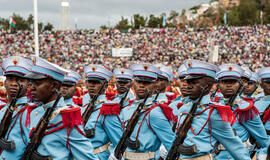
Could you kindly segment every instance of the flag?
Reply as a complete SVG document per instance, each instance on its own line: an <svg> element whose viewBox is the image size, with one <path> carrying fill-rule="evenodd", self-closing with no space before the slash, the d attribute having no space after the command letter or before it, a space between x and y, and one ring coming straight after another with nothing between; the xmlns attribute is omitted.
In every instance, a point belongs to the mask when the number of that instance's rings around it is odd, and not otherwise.
<svg viewBox="0 0 270 160"><path fill-rule="evenodd" d="M133 29L135 26L135 21L133 15L131 18L131 25Z"/></svg>
<svg viewBox="0 0 270 160"><path fill-rule="evenodd" d="M227 15L228 14L224 13L224 24L227 25Z"/></svg>
<svg viewBox="0 0 270 160"><path fill-rule="evenodd" d="M162 26L165 27L166 23L166 18L167 17L163 16Z"/></svg>
<svg viewBox="0 0 270 160"><path fill-rule="evenodd" d="M263 13L264 12L260 11L260 18L262 21L263 17Z"/></svg>
<svg viewBox="0 0 270 160"><path fill-rule="evenodd" d="M10 22L9 22L12 27L15 27L16 25L16 23L14 19L12 18L10 18Z"/></svg>

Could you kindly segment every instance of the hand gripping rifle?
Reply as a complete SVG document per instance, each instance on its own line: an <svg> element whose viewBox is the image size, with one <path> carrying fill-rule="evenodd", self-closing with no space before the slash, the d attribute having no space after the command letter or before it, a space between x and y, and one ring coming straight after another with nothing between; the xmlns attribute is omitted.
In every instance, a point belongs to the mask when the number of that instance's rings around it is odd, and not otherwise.
<svg viewBox="0 0 270 160"><path fill-rule="evenodd" d="M89 104L87 106L85 111L82 116L82 119L85 125L86 125L86 124L89 119L91 115L94 111L95 105L95 103L98 97L102 94L105 84L105 82L101 82L102 85L101 86L97 94L95 95L94 96L91 100ZM91 138L91 137L95 136L95 129L93 128L91 129L86 129L84 130L87 137L87 138Z"/></svg>
<svg viewBox="0 0 270 160"><path fill-rule="evenodd" d="M47 127L49 123L50 118L55 110L59 101L62 96L59 92L60 91L56 91L57 93L57 97L52 107L46 109L46 110L44 114L39 121L36 127L33 131L31 135L30 140L27 145L25 150L20 160L31 160L35 159L44 160L52 160L52 157L50 156L44 156L38 153L37 150L45 134Z"/></svg>
<svg viewBox="0 0 270 160"><path fill-rule="evenodd" d="M0 150L2 153L2 150L14 150L16 147L14 141L9 141L5 140L5 137L8 131L8 129L10 125L12 120L12 116L14 111L16 108L16 104L17 100L19 97L21 93L22 89L23 86L18 82L17 82L19 86L19 89L15 97L12 97L11 101L5 113L0 125Z"/></svg>
<svg viewBox="0 0 270 160"><path fill-rule="evenodd" d="M146 90L147 93L146 94L145 98L143 102L139 104L137 108L133 113L130 120L128 122L127 126L126 126L122 136L117 145L115 149L115 150L114 154L117 159L121 159L127 147L131 148L132 149L137 149L140 147L140 143L138 140L134 141L131 140L130 137L133 132L134 129L137 123L142 112L141 112L145 105L146 101L148 98L150 94L149 95L149 90Z"/></svg>
<svg viewBox="0 0 270 160"><path fill-rule="evenodd" d="M184 153L190 153L190 155L194 154L198 151L196 146L195 144L191 146L184 146L183 144L188 132L191 127L191 126L197 107L200 103L203 96L204 96L205 88L202 87L201 93L199 97L197 102L193 103L193 104L189 112L185 118L180 128L176 133L176 137L172 146L166 158L166 160L178 160L180 155L180 152L187 151Z"/></svg>

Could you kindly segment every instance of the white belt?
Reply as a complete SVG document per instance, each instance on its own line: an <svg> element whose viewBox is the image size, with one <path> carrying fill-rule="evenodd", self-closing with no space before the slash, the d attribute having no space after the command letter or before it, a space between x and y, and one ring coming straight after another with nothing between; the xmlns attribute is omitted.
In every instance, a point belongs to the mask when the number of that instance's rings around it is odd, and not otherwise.
<svg viewBox="0 0 270 160"><path fill-rule="evenodd" d="M155 159L156 154L155 153L155 152L139 153L134 152L130 152L126 150L124 153L123 158L130 160L144 160Z"/></svg>
<svg viewBox="0 0 270 160"><path fill-rule="evenodd" d="M111 142L110 144L110 142L104 145L94 149L94 154L98 154L102 152L106 152L105 151L109 150Z"/></svg>
<svg viewBox="0 0 270 160"><path fill-rule="evenodd" d="M217 148L218 150L223 151L227 149L221 144L219 144ZM248 142L243 142L244 147L248 148L249 145Z"/></svg>
<svg viewBox="0 0 270 160"><path fill-rule="evenodd" d="M186 158L188 159L184 158L184 159L179 158L179 160L213 160L214 159L214 155L212 154L207 154L209 155L200 156L192 158Z"/></svg>

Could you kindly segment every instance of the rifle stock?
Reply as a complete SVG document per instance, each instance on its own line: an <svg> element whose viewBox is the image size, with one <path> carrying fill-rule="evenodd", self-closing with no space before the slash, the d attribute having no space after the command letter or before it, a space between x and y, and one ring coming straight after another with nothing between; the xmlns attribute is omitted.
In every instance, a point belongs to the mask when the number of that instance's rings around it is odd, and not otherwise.
<svg viewBox="0 0 270 160"><path fill-rule="evenodd" d="M61 95L57 90L57 97L52 107L46 109L45 113L44 114L39 121L36 128L32 133L32 134L24 152L21 158L21 160L30 160L33 158L31 158L33 153L36 152L39 146L40 145L46 131L47 127L49 123L49 120L55 109L61 97Z"/></svg>
<svg viewBox="0 0 270 160"><path fill-rule="evenodd" d="M126 126L122 136L119 141L115 149L115 150L114 154L117 159L121 159L127 147L126 143L127 141L130 137L139 119L140 114L141 116L141 111L145 105L147 98L148 100L149 95L149 91L147 89L147 93L143 102L139 104L137 108L133 113L130 120L128 122L127 126Z"/></svg>
<svg viewBox="0 0 270 160"><path fill-rule="evenodd" d="M204 94L205 88L202 88L202 90L197 102L193 103L193 104L189 112L185 118L179 130L177 131L175 140L166 158L166 160L175 160L179 159L180 154L179 147L182 143L183 144L188 132L191 127L192 122L194 117L194 115L197 109L198 104L199 105Z"/></svg>
<svg viewBox="0 0 270 160"><path fill-rule="evenodd" d="M124 96L125 97L122 97L119 103L120 110L122 110L123 106L123 104L129 92L130 88L128 88Z"/></svg>

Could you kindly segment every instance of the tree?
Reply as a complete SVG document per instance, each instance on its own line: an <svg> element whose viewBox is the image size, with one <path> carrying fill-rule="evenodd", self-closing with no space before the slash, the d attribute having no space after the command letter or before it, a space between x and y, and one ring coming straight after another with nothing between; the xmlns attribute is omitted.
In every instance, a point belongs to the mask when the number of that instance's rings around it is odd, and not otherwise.
<svg viewBox="0 0 270 160"><path fill-rule="evenodd" d="M241 0L240 3L240 4L238 8L239 15L239 19L241 23L241 25L252 25L256 23L256 21L258 21L257 17L257 13L258 11L256 7L256 4L254 0Z"/></svg>
<svg viewBox="0 0 270 160"><path fill-rule="evenodd" d="M121 19L115 27L116 28L120 30L127 30L131 27L128 23L128 19L123 17L122 15Z"/></svg>
<svg viewBox="0 0 270 160"><path fill-rule="evenodd" d="M34 24L34 18L32 14L30 14L27 19L27 23L31 29L32 28L34 27L30 27Z"/></svg>
<svg viewBox="0 0 270 160"><path fill-rule="evenodd" d="M43 31L44 30L50 30L50 32L53 28L53 25L51 23L47 23L44 27Z"/></svg>
<svg viewBox="0 0 270 160"><path fill-rule="evenodd" d="M156 28L161 27L162 19L158 17L156 17L152 14L149 16L148 27L152 28Z"/></svg>
<svg viewBox="0 0 270 160"><path fill-rule="evenodd" d="M105 30L109 28L105 25L104 25L100 26L100 28L101 30Z"/></svg>
<svg viewBox="0 0 270 160"><path fill-rule="evenodd" d="M133 16L135 24L135 29L139 29L141 27L145 27L146 26L147 18L144 17L139 14L134 14Z"/></svg>

